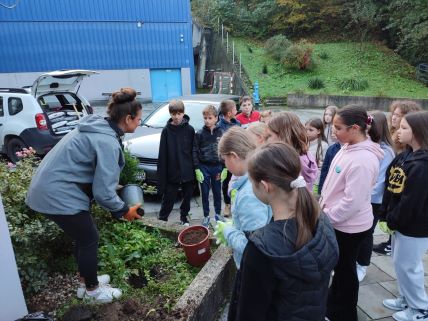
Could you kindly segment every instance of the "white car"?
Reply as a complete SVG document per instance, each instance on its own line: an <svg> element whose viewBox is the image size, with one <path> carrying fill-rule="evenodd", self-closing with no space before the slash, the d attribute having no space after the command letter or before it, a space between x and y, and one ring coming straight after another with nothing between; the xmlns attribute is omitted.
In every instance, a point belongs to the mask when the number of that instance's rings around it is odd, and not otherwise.
<svg viewBox="0 0 428 321"><path fill-rule="evenodd" d="M43 74L37 78L31 88L0 88L0 151L8 156L11 161L15 162L19 160L16 153L24 148L32 147L38 155L44 155L67 133L74 129L80 118L92 113L92 109L88 101L77 93L81 82L85 78L98 72L87 70L61 70Z"/></svg>

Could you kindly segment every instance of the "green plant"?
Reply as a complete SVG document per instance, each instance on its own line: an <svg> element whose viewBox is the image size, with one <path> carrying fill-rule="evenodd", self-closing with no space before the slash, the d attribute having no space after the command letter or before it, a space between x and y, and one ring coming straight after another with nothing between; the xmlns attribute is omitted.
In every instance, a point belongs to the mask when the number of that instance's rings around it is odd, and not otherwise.
<svg viewBox="0 0 428 321"><path fill-rule="evenodd" d="M321 51L318 55L319 58L323 60L325 60L329 59L329 56L327 52L325 51Z"/></svg>
<svg viewBox="0 0 428 321"><path fill-rule="evenodd" d="M313 49L313 45L306 40L302 40L297 43L294 43L286 49L282 58L282 62L292 68L297 68L301 70L305 70L309 68L312 62L311 57Z"/></svg>
<svg viewBox="0 0 428 321"><path fill-rule="evenodd" d="M129 150L125 148L124 153L125 165L121 172L119 182L119 184L123 185L132 184L139 184L143 181L142 180L144 174L144 171L137 166L139 166L139 162L137 158L132 155Z"/></svg>
<svg viewBox="0 0 428 321"><path fill-rule="evenodd" d="M282 58L284 54L285 50L291 46L292 42L285 37L287 36L281 35L277 35L270 38L266 41L264 46L266 53L272 57L274 59L280 61Z"/></svg>
<svg viewBox="0 0 428 321"><path fill-rule="evenodd" d="M308 87L312 89L320 89L325 87L325 85L322 79L318 77L313 77L308 80Z"/></svg>
<svg viewBox="0 0 428 321"><path fill-rule="evenodd" d="M367 80L363 79L351 78L345 78L345 79L340 80L338 85L341 90L346 91L362 91L368 88L369 86Z"/></svg>
<svg viewBox="0 0 428 321"><path fill-rule="evenodd" d="M264 64L262 68L262 73L264 74L268 74L268 69L266 64Z"/></svg>

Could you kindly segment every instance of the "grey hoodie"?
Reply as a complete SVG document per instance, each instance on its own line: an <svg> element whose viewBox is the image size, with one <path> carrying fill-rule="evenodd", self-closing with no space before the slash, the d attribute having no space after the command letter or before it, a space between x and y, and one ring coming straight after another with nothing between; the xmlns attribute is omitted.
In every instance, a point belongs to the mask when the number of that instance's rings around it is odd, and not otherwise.
<svg viewBox="0 0 428 321"><path fill-rule="evenodd" d="M120 217L126 213L128 208L116 193L120 172L124 165L124 158L119 140L119 136L103 117L96 115L89 115L81 119L77 128L65 136L44 158L34 174L27 194L26 203L33 210L45 214L73 215L83 211L89 211L92 196L98 204L107 210L111 211L113 216Z"/></svg>

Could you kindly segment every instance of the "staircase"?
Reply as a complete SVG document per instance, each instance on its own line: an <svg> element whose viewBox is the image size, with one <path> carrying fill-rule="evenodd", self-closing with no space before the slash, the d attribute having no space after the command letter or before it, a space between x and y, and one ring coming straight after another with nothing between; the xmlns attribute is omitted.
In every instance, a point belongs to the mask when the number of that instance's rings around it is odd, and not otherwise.
<svg viewBox="0 0 428 321"><path fill-rule="evenodd" d="M228 72L214 72L212 77L211 92L209 93L216 94L232 94L233 92L233 85L234 77L232 73Z"/></svg>

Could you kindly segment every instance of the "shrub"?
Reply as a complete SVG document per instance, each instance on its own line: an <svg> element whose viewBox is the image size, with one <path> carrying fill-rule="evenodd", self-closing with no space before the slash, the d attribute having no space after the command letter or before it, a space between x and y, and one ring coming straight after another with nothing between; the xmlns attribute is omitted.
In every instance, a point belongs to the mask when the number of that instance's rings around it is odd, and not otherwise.
<svg viewBox="0 0 428 321"><path fill-rule="evenodd" d="M293 44L286 49L282 58L282 62L287 65L293 68L297 68L301 70L306 70L311 66L312 60L311 58L313 50L313 45L305 40L303 40Z"/></svg>
<svg viewBox="0 0 428 321"><path fill-rule="evenodd" d="M276 60L281 60L284 54L285 50L292 45L292 42L289 40L283 35L277 35L268 39L265 43L265 49L266 53Z"/></svg>
<svg viewBox="0 0 428 321"><path fill-rule="evenodd" d="M249 53L253 53L253 51L251 47L249 45L247 48L249 52Z"/></svg>
<svg viewBox="0 0 428 321"><path fill-rule="evenodd" d="M26 206L25 201L26 194L34 171L34 167L38 165L39 161L34 155L32 149L27 150L25 148L21 160L15 165L4 162L0 163L0 192L3 202L20 277L23 288L28 293L33 293L39 291L46 283L48 279L48 275L50 271L58 271L58 262L62 259L71 255L72 246L70 241L60 230L55 223L47 219L42 215L34 212Z"/></svg>
<svg viewBox="0 0 428 321"><path fill-rule="evenodd" d="M266 64L264 64L262 68L262 73L264 74L268 74L268 69Z"/></svg>
<svg viewBox="0 0 428 321"><path fill-rule="evenodd" d="M124 153L125 165L121 172L119 182L121 185L134 184L139 184L142 182L142 178L144 171L138 167L139 165L139 160L131 154L129 150L125 148Z"/></svg>
<svg viewBox="0 0 428 321"><path fill-rule="evenodd" d="M317 77L313 77L308 80L308 87L312 89L320 89L325 87L325 85L322 79Z"/></svg>
<svg viewBox="0 0 428 321"><path fill-rule="evenodd" d="M324 51L323 51L318 54L319 58L323 60L327 60L329 57L328 53Z"/></svg>
<svg viewBox="0 0 428 321"><path fill-rule="evenodd" d="M346 91L362 91L368 88L369 86L367 80L363 79L351 78L345 78L340 81L338 86L341 90Z"/></svg>

